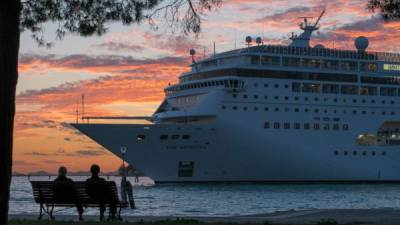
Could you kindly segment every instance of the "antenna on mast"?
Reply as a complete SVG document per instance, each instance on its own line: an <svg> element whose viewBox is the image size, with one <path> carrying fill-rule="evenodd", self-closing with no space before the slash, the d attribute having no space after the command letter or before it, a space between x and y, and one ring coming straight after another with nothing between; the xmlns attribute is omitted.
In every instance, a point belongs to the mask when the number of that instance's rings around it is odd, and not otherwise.
<svg viewBox="0 0 400 225"><path fill-rule="evenodd" d="M85 104L84 106L84 100L85 96L86 95L82 94L82 108L81 113L82 115L81 119L84 120L84 108Z"/></svg>
<svg viewBox="0 0 400 225"><path fill-rule="evenodd" d="M319 23L321 19L325 13L326 12L326 8L324 8L320 15L315 23L314 27L315 26L316 28Z"/></svg>

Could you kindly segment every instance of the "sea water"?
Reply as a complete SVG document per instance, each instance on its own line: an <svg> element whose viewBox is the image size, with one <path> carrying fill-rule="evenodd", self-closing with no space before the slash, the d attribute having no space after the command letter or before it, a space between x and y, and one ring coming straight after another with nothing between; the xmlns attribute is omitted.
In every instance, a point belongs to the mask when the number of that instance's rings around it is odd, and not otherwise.
<svg viewBox="0 0 400 225"><path fill-rule="evenodd" d="M387 208L400 209L400 184L311 184L307 185L293 184L188 184L154 184L151 179L142 177L137 184L134 178L128 178L134 186L134 196L137 209L124 209L122 214L129 215L156 216L231 216L268 213L280 211L312 209L356 209ZM31 186L27 177L13 177L11 188L10 214L39 214L39 207L34 201ZM76 209L62 209L58 214L67 215L71 214L76 215ZM91 215L98 214L98 209L86 209L84 214ZM52 180L56 177L31 177L30 180ZM108 177L108 179L116 182L119 187L120 177ZM88 177L71 177L75 180L84 180Z"/></svg>

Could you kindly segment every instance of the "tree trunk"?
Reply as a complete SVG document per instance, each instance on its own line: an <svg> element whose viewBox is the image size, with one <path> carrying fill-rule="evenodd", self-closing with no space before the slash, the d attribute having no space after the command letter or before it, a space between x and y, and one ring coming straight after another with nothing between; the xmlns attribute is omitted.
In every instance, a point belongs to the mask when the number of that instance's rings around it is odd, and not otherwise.
<svg viewBox="0 0 400 225"><path fill-rule="evenodd" d="M20 5L20 0L0 0L0 224L4 225L8 224L8 214L12 168L13 127L15 108L15 98L16 86L18 78L18 60L20 32L19 27Z"/></svg>

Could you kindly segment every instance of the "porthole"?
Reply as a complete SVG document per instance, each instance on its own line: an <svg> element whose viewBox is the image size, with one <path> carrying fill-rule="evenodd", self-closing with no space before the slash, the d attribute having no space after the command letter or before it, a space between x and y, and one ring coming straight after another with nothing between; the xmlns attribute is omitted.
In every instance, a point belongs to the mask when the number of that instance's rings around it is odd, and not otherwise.
<svg viewBox="0 0 400 225"><path fill-rule="evenodd" d="M319 109L314 109L314 112L317 113L319 112Z"/></svg>
<svg viewBox="0 0 400 225"><path fill-rule="evenodd" d="M232 108L233 110L237 110L237 106L233 106Z"/></svg>
<svg viewBox="0 0 400 225"><path fill-rule="evenodd" d="M354 151L353 154L355 157L357 155L357 151Z"/></svg>
<svg viewBox="0 0 400 225"><path fill-rule="evenodd" d="M391 115L395 115L395 112L391 112Z"/></svg>
<svg viewBox="0 0 400 225"><path fill-rule="evenodd" d="M183 135L182 138L184 140L188 140L192 137L189 135Z"/></svg>
<svg viewBox="0 0 400 225"><path fill-rule="evenodd" d="M300 98L296 96L294 99L296 101L300 100L298 99Z"/></svg>
<svg viewBox="0 0 400 225"><path fill-rule="evenodd" d="M362 155L365 156L366 156L367 152L366 154L366 151L363 151Z"/></svg>
<svg viewBox="0 0 400 225"><path fill-rule="evenodd" d="M381 101L382 104L386 104L386 101L384 100Z"/></svg>
<svg viewBox="0 0 400 225"><path fill-rule="evenodd" d="M315 99L314 97L314 101L318 102L319 100L320 99L316 97Z"/></svg>
<svg viewBox="0 0 400 225"><path fill-rule="evenodd" d="M256 106L254 108L255 111L258 111L259 108Z"/></svg>
<svg viewBox="0 0 400 225"><path fill-rule="evenodd" d="M336 98L334 98L334 102L338 102L338 99Z"/></svg>
<svg viewBox="0 0 400 225"><path fill-rule="evenodd" d="M374 156L376 155L376 152L372 151L374 152L371 152L371 155Z"/></svg>
<svg viewBox="0 0 400 225"><path fill-rule="evenodd" d="M254 83L254 87L258 87L258 83Z"/></svg>
<svg viewBox="0 0 400 225"><path fill-rule="evenodd" d="M284 87L287 89L288 87L289 89L289 85L286 84Z"/></svg>
<svg viewBox="0 0 400 225"><path fill-rule="evenodd" d="M275 100L279 100L279 96L275 96L274 98Z"/></svg>
<svg viewBox="0 0 400 225"><path fill-rule="evenodd" d="M266 88L268 88L268 84L265 83L264 86Z"/></svg>
<svg viewBox="0 0 400 225"><path fill-rule="evenodd" d="M289 108L285 108L285 112L289 112L291 110Z"/></svg>
<svg viewBox="0 0 400 225"><path fill-rule="evenodd" d="M366 103L366 100L364 99L363 98L362 103Z"/></svg>
<svg viewBox="0 0 400 225"><path fill-rule="evenodd" d="M246 106L242 108L244 109L242 110L247 111L248 108Z"/></svg>
<svg viewBox="0 0 400 225"><path fill-rule="evenodd" d="M299 108L295 108L295 112L299 112Z"/></svg>
<svg viewBox="0 0 400 225"><path fill-rule="evenodd" d="M279 84L275 84L274 86L275 88L279 88Z"/></svg>
<svg viewBox="0 0 400 225"><path fill-rule="evenodd" d="M287 96L285 96L285 100L289 100L289 97Z"/></svg>
<svg viewBox="0 0 400 225"><path fill-rule="evenodd" d="M349 154L348 153L347 151L344 151L344 154L345 156Z"/></svg>
<svg viewBox="0 0 400 225"><path fill-rule="evenodd" d="M264 99L267 100L268 100L268 96L264 96Z"/></svg>
<svg viewBox="0 0 400 225"><path fill-rule="evenodd" d="M306 107L305 112L309 112L309 109L307 108Z"/></svg>
<svg viewBox="0 0 400 225"><path fill-rule="evenodd" d="M279 110L279 108L275 108L275 111L278 112Z"/></svg>
<svg viewBox="0 0 400 225"><path fill-rule="evenodd" d="M264 107L264 111L269 111L269 108L268 107Z"/></svg>
<svg viewBox="0 0 400 225"><path fill-rule="evenodd" d="M258 95L254 95L254 99L258 99Z"/></svg>
<svg viewBox="0 0 400 225"><path fill-rule="evenodd" d="M386 115L386 112L384 111L383 110L382 115Z"/></svg>
<svg viewBox="0 0 400 225"><path fill-rule="evenodd" d="M307 101L308 101L308 97L305 97L304 100Z"/></svg>
<svg viewBox="0 0 400 225"><path fill-rule="evenodd" d="M237 98L237 94L233 94L233 98Z"/></svg>
<svg viewBox="0 0 400 225"><path fill-rule="evenodd" d="M243 98L247 99L248 97L248 95L243 95Z"/></svg>
<svg viewBox="0 0 400 225"><path fill-rule="evenodd" d="M393 101L389 102L392 104L395 104L395 102Z"/></svg>
<svg viewBox="0 0 400 225"><path fill-rule="evenodd" d="M382 156L386 156L386 152L382 152Z"/></svg>
<svg viewBox="0 0 400 225"><path fill-rule="evenodd" d="M225 110L226 110L226 106L222 106L222 109Z"/></svg>
<svg viewBox="0 0 400 225"><path fill-rule="evenodd" d="M160 135L160 140L167 140L168 139L168 135Z"/></svg>
<svg viewBox="0 0 400 225"><path fill-rule="evenodd" d="M366 113L366 111L362 111L362 114L365 115Z"/></svg>
<svg viewBox="0 0 400 225"><path fill-rule="evenodd" d="M357 111L355 110L353 110L353 114L357 114Z"/></svg>
<svg viewBox="0 0 400 225"><path fill-rule="evenodd" d="M371 103L374 104L375 104L375 100L371 100Z"/></svg>
<svg viewBox="0 0 400 225"><path fill-rule="evenodd" d="M353 99L353 103L357 103L357 99Z"/></svg>
<svg viewBox="0 0 400 225"><path fill-rule="evenodd" d="M338 151L334 151L334 155L338 155L340 153Z"/></svg>

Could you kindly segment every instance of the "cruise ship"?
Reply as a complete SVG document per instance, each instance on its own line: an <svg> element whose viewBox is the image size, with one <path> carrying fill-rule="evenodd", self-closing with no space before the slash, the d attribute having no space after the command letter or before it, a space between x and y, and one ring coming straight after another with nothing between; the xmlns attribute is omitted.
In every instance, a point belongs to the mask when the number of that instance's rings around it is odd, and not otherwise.
<svg viewBox="0 0 400 225"><path fill-rule="evenodd" d="M158 183L167 182L376 182L400 182L400 54L367 51L369 40L364 37L357 37L354 50L342 50L324 47L321 43L310 47L311 34L318 30L322 15L313 23L306 17L300 25L301 35L291 34L289 45L270 45L263 43L261 38L246 38L247 45L240 49L221 53L196 61L195 50L190 51L193 61L189 72L180 75L178 83L165 87L165 98L152 116L132 119L147 119L149 123L93 123L94 117L85 117L92 121L71 125L117 156L123 158Z"/></svg>

